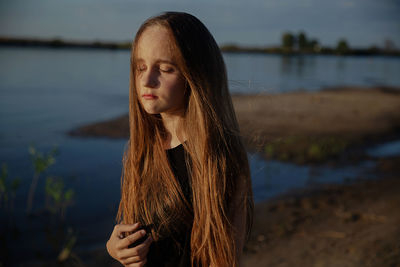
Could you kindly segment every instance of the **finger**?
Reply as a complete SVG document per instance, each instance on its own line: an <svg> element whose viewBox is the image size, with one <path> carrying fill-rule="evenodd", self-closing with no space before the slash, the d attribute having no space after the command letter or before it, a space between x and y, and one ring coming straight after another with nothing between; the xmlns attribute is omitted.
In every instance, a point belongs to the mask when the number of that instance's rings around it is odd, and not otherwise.
<svg viewBox="0 0 400 267"><path fill-rule="evenodd" d="M143 259L145 260L138 262L126 265L124 266L129 267L141 267L145 266L145 265L147 261L147 259Z"/></svg>
<svg viewBox="0 0 400 267"><path fill-rule="evenodd" d="M129 247L128 246L141 238L146 235L146 231L144 230L139 230L141 231L137 231L134 233L129 235L122 239L118 247L123 248Z"/></svg>
<svg viewBox="0 0 400 267"><path fill-rule="evenodd" d="M126 258L134 256L138 256L141 258L145 258L147 254L149 247L153 240L151 236L150 236L142 243L132 248L129 248L125 250L121 251L121 258Z"/></svg>
<svg viewBox="0 0 400 267"><path fill-rule="evenodd" d="M128 265L134 263L140 263L138 262L145 260L143 259L142 258L138 256L133 256L135 257L131 257L121 260L121 263L124 265Z"/></svg>
<svg viewBox="0 0 400 267"><path fill-rule="evenodd" d="M113 233L114 237L119 237L123 235L123 233L128 232L132 232L137 230L140 224L138 223L134 223L136 224L117 224L114 228L114 229Z"/></svg>
<svg viewBox="0 0 400 267"><path fill-rule="evenodd" d="M151 244L153 240L151 236L149 236L144 242L133 248L129 249L130 250L136 248L138 252L138 254L140 254L148 249Z"/></svg>

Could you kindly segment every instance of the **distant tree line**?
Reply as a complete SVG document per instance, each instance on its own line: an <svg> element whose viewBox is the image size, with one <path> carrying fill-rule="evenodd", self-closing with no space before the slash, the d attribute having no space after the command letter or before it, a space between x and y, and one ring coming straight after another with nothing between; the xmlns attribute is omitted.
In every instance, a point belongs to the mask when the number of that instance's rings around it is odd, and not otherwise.
<svg viewBox="0 0 400 267"><path fill-rule="evenodd" d="M118 42L120 43L112 42L106 42L96 41L92 42L74 41L66 41L59 38L45 40L41 39L33 38L20 38L4 37L0 37L0 46L8 46L31 47L37 47L60 48L76 48L80 49L84 48L91 49L95 48L96 49L112 49L110 50L119 49L130 49L132 43L128 42Z"/></svg>
<svg viewBox="0 0 400 267"><path fill-rule="evenodd" d="M259 47L247 47L230 44L222 46L221 50L225 52L246 53L264 53L287 54L322 54L345 55L377 55L400 56L400 50L396 48L394 42L389 39L386 39L382 48L375 46L371 46L367 48L351 48L346 38L340 38L337 42L335 46L331 47L321 45L317 39L308 37L304 31L301 31L297 34L287 31L282 34L281 39L281 43L279 46Z"/></svg>
<svg viewBox="0 0 400 267"><path fill-rule="evenodd" d="M388 39L384 41L384 47L380 48L376 46L371 46L368 48L350 48L350 46L345 38L340 38L335 47L322 46L316 38L309 38L304 31L300 31L297 35L290 32L284 32L281 37L281 44L278 46L267 46L261 47L247 46L241 46L234 44L226 44L220 47L223 52L246 53L263 53L286 54L324 54L347 55L379 55L400 56L400 50L396 48L394 42ZM131 42L106 42L96 41L92 42L70 41L66 41L59 38L43 40L43 39L0 37L0 46L40 47L56 48L99 49L124 49L126 50L131 48Z"/></svg>
<svg viewBox="0 0 400 267"><path fill-rule="evenodd" d="M261 53L290 54L322 54L345 55L377 55L400 56L400 50L396 48L396 46L392 40L388 39L384 40L384 44L381 48L374 45L367 48L355 48L351 47L345 38L340 38L334 47L324 46L315 38L308 37L304 31L301 31L296 34L288 31L281 34L281 43L279 46L259 47L249 47L239 46L235 44L228 44L221 47L222 51L227 52Z"/></svg>
<svg viewBox="0 0 400 267"><path fill-rule="evenodd" d="M318 53L323 51L320 50L329 50L330 52L334 52L338 54L346 54L352 51L351 50L346 39L343 38L338 41L335 48L323 48L319 43L317 39L308 39L306 35L303 31L300 31L296 36L290 32L286 32L282 34L281 40L282 44L281 44L283 51L287 53L296 52L303 52L307 53L314 52Z"/></svg>

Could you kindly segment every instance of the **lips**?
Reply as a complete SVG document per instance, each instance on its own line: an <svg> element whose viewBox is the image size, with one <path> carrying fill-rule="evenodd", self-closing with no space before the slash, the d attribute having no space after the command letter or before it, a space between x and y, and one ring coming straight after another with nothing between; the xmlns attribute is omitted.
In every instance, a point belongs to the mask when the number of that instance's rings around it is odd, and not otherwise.
<svg viewBox="0 0 400 267"><path fill-rule="evenodd" d="M142 97L147 100L153 100L159 98L155 95L151 94L143 94Z"/></svg>

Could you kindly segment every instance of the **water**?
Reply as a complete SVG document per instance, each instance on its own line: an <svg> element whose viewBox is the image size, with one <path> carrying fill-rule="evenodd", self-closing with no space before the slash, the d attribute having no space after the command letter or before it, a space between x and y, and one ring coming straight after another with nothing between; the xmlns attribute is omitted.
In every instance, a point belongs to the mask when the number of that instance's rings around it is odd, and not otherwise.
<svg viewBox="0 0 400 267"><path fill-rule="evenodd" d="M128 108L129 64L129 51L52 49L30 48L2 48L0 52L0 161L9 164L10 173L16 173L26 180L33 173L27 149L29 145L34 145L40 150L48 150L57 144L61 153L54 168L60 175L81 177L77 180L91 181L95 178L115 183L113 192L118 192L118 187L124 141L103 138L89 139L72 138L64 134L69 130L83 124L109 119L127 112ZM353 85L366 86L382 85L389 86L400 86L400 60L396 58L378 56L372 57L300 56L261 55L257 54L224 54L228 72L230 88L233 93L256 93L260 92L279 93L302 89L315 91L327 86ZM85 191L86 186L79 186L78 196L90 196L90 192ZM398 151L398 144L392 143L382 150L394 150ZM274 163L270 162L272 169L279 170L287 168L282 166L272 167ZM376 147L373 153L381 153ZM24 187L21 194L28 189Z"/></svg>
<svg viewBox="0 0 400 267"><path fill-rule="evenodd" d="M396 140L394 141L393 141L378 145L367 149L367 154L373 157L385 157L400 156L400 140Z"/></svg>
<svg viewBox="0 0 400 267"><path fill-rule="evenodd" d="M357 179L371 179L376 177L371 171L376 164L372 161L365 161L355 165L338 167L316 166L301 166L289 163L281 162L274 160L265 161L259 154L248 154L252 176L254 199L255 202L261 202L277 196L278 195L289 191L323 184L336 183L345 183L353 181Z"/></svg>
<svg viewBox="0 0 400 267"><path fill-rule="evenodd" d="M224 56L227 66L231 91L245 93L256 93L260 92L277 93L288 92L298 90L316 91L322 88L346 85L363 86L378 86L382 85L391 86L400 86L400 61L398 58L378 57L358 57L354 56L346 57L341 57L326 55L292 56L247 54L227 54Z"/></svg>
<svg viewBox="0 0 400 267"><path fill-rule="evenodd" d="M54 144L61 144L65 132L79 125L111 118L128 111L129 51L52 49L28 48L7 48L1 47L0 55L0 161L15 160L25 152L28 145L33 144L47 148ZM263 92L276 93L292 91L300 89L318 90L326 86L354 85L367 86L381 85L392 86L400 86L400 62L399 58L383 57L347 57L325 56L298 56L288 57L276 55L236 54L224 54L227 66L231 91L235 93L248 93Z"/></svg>
<svg viewBox="0 0 400 267"><path fill-rule="evenodd" d="M26 197L33 172L32 164L28 152L28 145L34 145L39 151L49 151L54 145L59 148L60 154L56 157L57 162L48 170L48 174L65 178L65 186L75 191L75 204L67 210L67 222L79 230L78 247L87 247L97 244L102 247L111 230L120 195L120 179L122 154L126 140L113 140L105 138L75 138L68 136L66 132L80 125L112 118L128 112L129 63L129 51L89 50L61 50L21 48L0 48L0 163L6 163L11 177L19 176L23 182L17 193L15 205L17 216L23 223L25 216ZM398 58L376 57L296 56L229 54L224 54L229 76L230 89L234 93L255 93L262 92L277 93L293 91L300 89L319 90L326 86L354 85L367 86L381 85L392 86L400 86L400 62ZM368 177L368 169L372 167L372 162L364 162L357 166L336 168L297 166L292 164L273 161L266 162L256 154L249 154L252 176L255 201L259 202L265 200L294 188L300 188L323 183L341 183L361 176ZM35 199L35 207L41 206L44 201L43 197L44 179L39 181ZM33 229L25 229L28 238L24 245L27 250L36 245ZM381 155L380 149L388 151L394 148L398 153L399 143L392 143L383 148L375 148L371 153Z"/></svg>
<svg viewBox="0 0 400 267"><path fill-rule="evenodd" d="M3 48L0 52L0 162L7 162L11 173L17 173L24 178L31 174L30 161L27 151L29 145L35 145L40 150L48 150L56 144L62 152L58 160L62 166L73 166L68 173L65 167L56 169L64 175L74 175L78 177L91 176L101 177L103 173L95 170L100 162L107 164L114 163L113 167L107 165L106 170L113 170L114 178L119 181L120 164L124 142L105 139L80 139L68 137L65 133L76 126L111 118L127 112L128 108L129 62L129 51L52 49L30 48ZM381 57L292 56L245 54L224 54L228 72L230 87L233 93L254 93L263 92L276 93L292 91L300 89L318 90L326 86L352 85L369 86L377 85L400 86L400 62L399 58ZM391 149L397 146L390 144Z"/></svg>

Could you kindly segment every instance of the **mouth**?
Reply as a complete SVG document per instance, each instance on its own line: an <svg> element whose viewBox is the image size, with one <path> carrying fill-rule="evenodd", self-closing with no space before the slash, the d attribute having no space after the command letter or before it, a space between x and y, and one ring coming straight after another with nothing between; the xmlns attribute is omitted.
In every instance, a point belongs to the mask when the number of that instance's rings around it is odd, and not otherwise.
<svg viewBox="0 0 400 267"><path fill-rule="evenodd" d="M143 94L142 97L147 100L153 100L158 98L158 96L151 94Z"/></svg>

